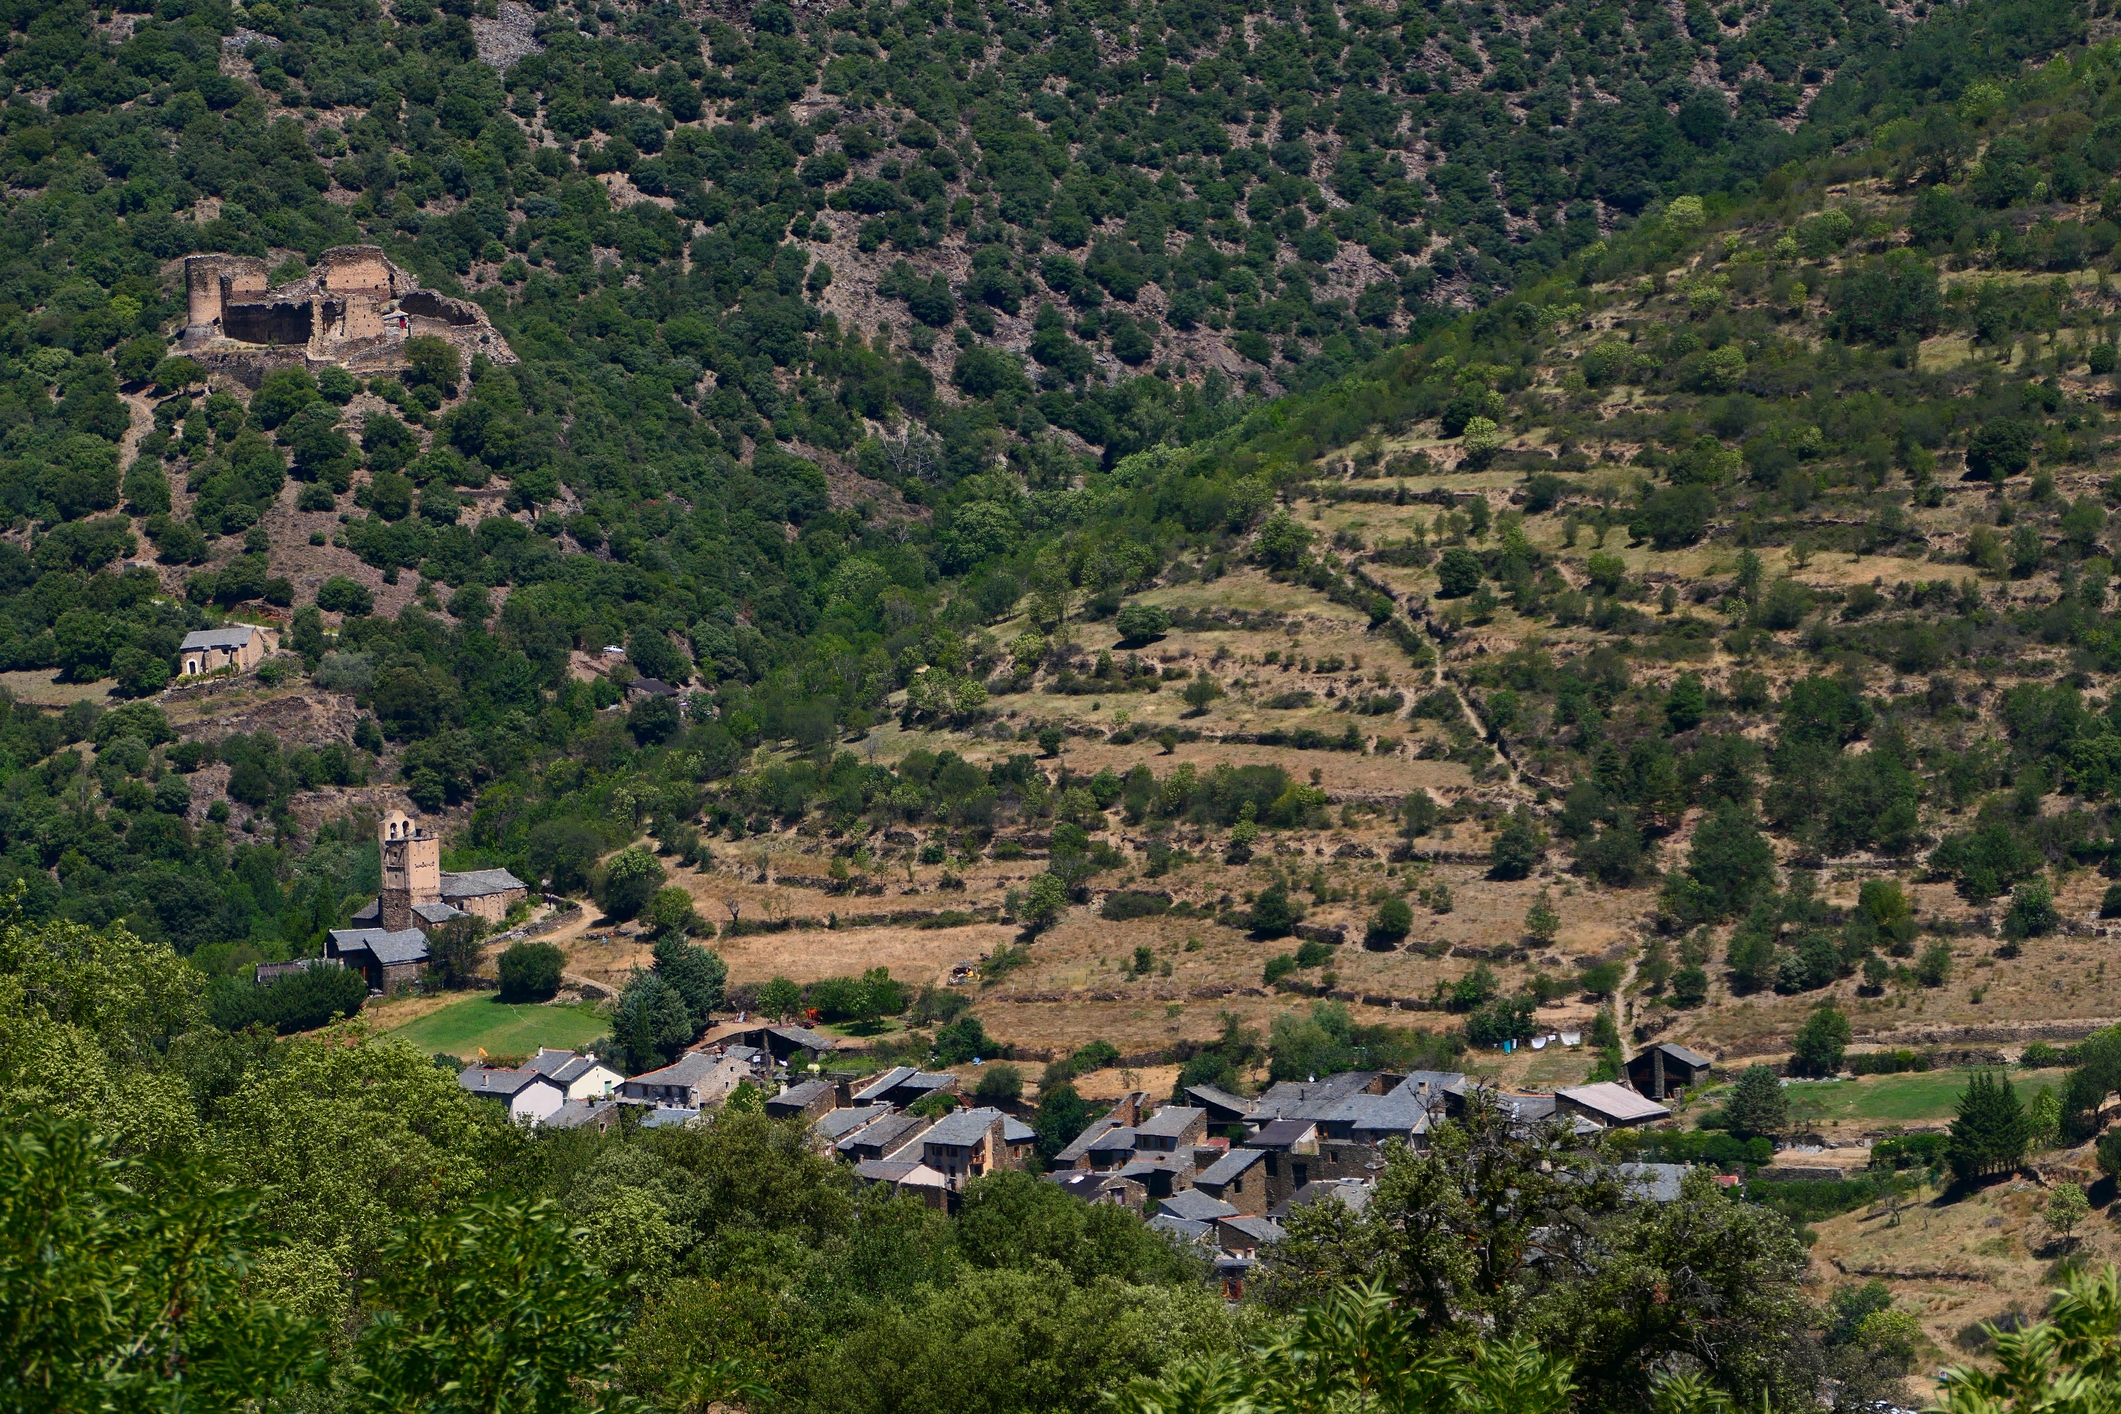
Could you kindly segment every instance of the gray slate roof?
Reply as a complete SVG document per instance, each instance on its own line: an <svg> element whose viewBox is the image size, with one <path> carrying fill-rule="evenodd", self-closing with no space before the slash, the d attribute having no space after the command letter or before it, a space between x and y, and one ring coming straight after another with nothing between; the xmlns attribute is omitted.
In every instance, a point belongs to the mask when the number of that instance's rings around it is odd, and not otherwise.
<svg viewBox="0 0 2121 1414"><path fill-rule="evenodd" d="M367 951L386 966L423 961L429 957L427 937L417 929L407 929L394 932L378 929L332 929L329 936L342 953Z"/></svg>
<svg viewBox="0 0 2121 1414"><path fill-rule="evenodd" d="M836 1141L890 1113L890 1107L881 1105L836 1108L817 1118L812 1128L820 1137Z"/></svg>
<svg viewBox="0 0 2121 1414"><path fill-rule="evenodd" d="M570 1051L542 1048L538 1054L526 1063L525 1067L549 1076L563 1085L569 1085L603 1064L595 1055L579 1055Z"/></svg>
<svg viewBox="0 0 2121 1414"><path fill-rule="evenodd" d="M1219 1186L1235 1179L1266 1158L1265 1150L1240 1148L1232 1149L1194 1179L1197 1186Z"/></svg>
<svg viewBox="0 0 2121 1414"><path fill-rule="evenodd" d="M233 625L228 627L195 631L188 634L180 643L180 650L220 648L225 649L239 648L247 644L258 631L253 625Z"/></svg>
<svg viewBox="0 0 2121 1414"><path fill-rule="evenodd" d="M1467 1078L1464 1073L1427 1071L1412 1071L1390 1094L1424 1095L1439 1099L1445 1094L1463 1094Z"/></svg>
<svg viewBox="0 0 2121 1414"><path fill-rule="evenodd" d="M1708 1068L1714 1064L1711 1058L1684 1046L1673 1042L1661 1042L1645 1048L1645 1055L1648 1051L1661 1050L1668 1056L1692 1067L1699 1068Z"/></svg>
<svg viewBox="0 0 2121 1414"><path fill-rule="evenodd" d="M594 1125L601 1127L615 1121L620 1107L615 1101L597 1099L583 1099L565 1102L559 1109L542 1121L544 1127L558 1129L571 1129Z"/></svg>
<svg viewBox="0 0 2121 1414"><path fill-rule="evenodd" d="M526 885L509 871L504 869L489 869L456 873L442 873L439 889L444 899L480 897L501 893L513 889L526 889Z"/></svg>
<svg viewBox="0 0 2121 1414"><path fill-rule="evenodd" d="M1057 1170L1044 1176L1069 1195L1084 1201L1092 1201L1105 1191L1107 1184L1113 1181L1112 1175L1080 1170Z"/></svg>
<svg viewBox="0 0 2121 1414"><path fill-rule="evenodd" d="M533 1084L551 1083L548 1078L532 1070L483 1067L473 1067L459 1073L457 1079L460 1087L473 1095L493 1098L510 1099Z"/></svg>
<svg viewBox="0 0 2121 1414"><path fill-rule="evenodd" d="M1130 1137L1128 1142L1123 1148L1131 1147L1131 1128L1118 1124L1109 1112L1104 1116L1098 1119L1056 1156L1054 1162L1057 1167L1070 1167L1077 1160L1088 1154L1108 1135L1117 1130L1124 1129Z"/></svg>
<svg viewBox="0 0 2121 1414"><path fill-rule="evenodd" d="M1658 1203L1674 1202L1681 1195L1681 1185L1687 1166L1679 1164L1628 1162L1614 1166L1622 1181L1624 1190L1632 1198Z"/></svg>
<svg viewBox="0 0 2121 1414"><path fill-rule="evenodd" d="M1116 1171L1119 1176L1147 1183L1155 1174L1162 1173L1181 1176L1189 1174L1195 1169L1190 1154L1176 1154L1151 1152L1136 1155Z"/></svg>
<svg viewBox="0 0 2121 1414"><path fill-rule="evenodd" d="M688 1051L671 1065L633 1077L626 1083L648 1085L686 1087L695 1086L712 1074L720 1062L717 1058L701 1052Z"/></svg>
<svg viewBox="0 0 2121 1414"><path fill-rule="evenodd" d="M1278 1240L1283 1234L1282 1225L1270 1219L1246 1215L1223 1216L1217 1220L1219 1227L1226 1227L1263 1244Z"/></svg>
<svg viewBox="0 0 2121 1414"><path fill-rule="evenodd" d="M887 1155L921 1137L931 1125L926 1117L891 1112L886 1108L885 1113L855 1132L845 1134L835 1148L842 1153L851 1154L860 1148L872 1147Z"/></svg>
<svg viewBox="0 0 2121 1414"><path fill-rule="evenodd" d="M641 1128L685 1127L695 1122L701 1112L696 1108L661 1105L641 1121Z"/></svg>
<svg viewBox="0 0 2121 1414"><path fill-rule="evenodd" d="M1239 1210L1196 1189L1186 1189L1173 1194L1168 1198L1160 1200L1159 1212L1180 1218L1196 1221L1208 1221L1237 1214Z"/></svg>
<svg viewBox="0 0 2121 1414"><path fill-rule="evenodd" d="M831 1095L834 1087L828 1082L821 1080L812 1080L792 1086L777 1095L767 1097L766 1104L769 1109L800 1110L824 1095Z"/></svg>
<svg viewBox="0 0 2121 1414"><path fill-rule="evenodd" d="M1270 1210L1270 1216L1285 1218L1292 1209L1328 1199L1340 1201L1358 1214L1365 1208L1374 1190L1359 1182L1340 1180L1321 1180L1306 1183L1287 1201Z"/></svg>
<svg viewBox="0 0 2121 1414"><path fill-rule="evenodd" d="M1359 1138L1369 1135L1412 1135L1426 1132L1433 1116L1425 1098L1413 1095L1379 1095L1357 1094L1344 1100L1323 1119L1331 1131L1345 1133L1350 1137Z"/></svg>
<svg viewBox="0 0 2121 1414"><path fill-rule="evenodd" d="M1275 1118L1303 1118L1322 1119L1352 1095L1364 1093L1377 1077L1376 1072L1348 1072L1330 1076L1316 1082L1279 1082L1264 1093L1251 1117L1259 1121Z"/></svg>
<svg viewBox="0 0 2121 1414"><path fill-rule="evenodd" d="M1206 1222L1177 1218L1159 1214L1148 1220L1146 1225L1149 1229L1169 1234L1179 1240L1191 1242L1207 1242L1212 1236L1212 1225Z"/></svg>
<svg viewBox="0 0 2121 1414"><path fill-rule="evenodd" d="M899 1066L887 1071L855 1093L852 1098L859 1102L869 1102L881 1099L892 1090L904 1087L933 1091L953 1087L957 1078L949 1072L929 1073L921 1072L910 1066Z"/></svg>
<svg viewBox="0 0 2121 1414"><path fill-rule="evenodd" d="M1205 1109L1176 1106L1166 1106L1147 1121L1137 1126L1135 1132L1137 1136L1179 1138L1195 1120L1205 1118Z"/></svg>
<svg viewBox="0 0 2121 1414"><path fill-rule="evenodd" d="M470 916L448 904L438 903L412 905L411 913L422 921L431 924L445 923L453 919Z"/></svg>
<svg viewBox="0 0 2121 1414"><path fill-rule="evenodd" d="M942 1118L921 1137L924 1145L929 1143L971 1146L979 1144L997 1119L1005 1118L999 1110L989 1107L959 1109Z"/></svg>
<svg viewBox="0 0 2121 1414"><path fill-rule="evenodd" d="M1312 1120L1272 1120L1242 1142L1246 1146L1263 1149L1282 1149L1303 1141L1307 1136L1315 1136L1317 1122Z"/></svg>
<svg viewBox="0 0 2121 1414"><path fill-rule="evenodd" d="M1257 1104L1255 1100L1236 1095L1213 1085L1202 1084L1188 1087L1185 1092L1189 1099L1207 1108L1222 1108L1245 1114L1252 1113Z"/></svg>

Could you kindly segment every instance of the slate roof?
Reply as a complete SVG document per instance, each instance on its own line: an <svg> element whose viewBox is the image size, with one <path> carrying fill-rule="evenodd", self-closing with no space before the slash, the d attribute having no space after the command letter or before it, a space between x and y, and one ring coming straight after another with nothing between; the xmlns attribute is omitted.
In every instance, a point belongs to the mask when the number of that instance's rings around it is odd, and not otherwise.
<svg viewBox="0 0 2121 1414"><path fill-rule="evenodd" d="M1206 1110L1198 1108L1175 1106L1166 1106L1145 1122L1136 1126L1135 1133L1138 1138L1145 1136L1177 1139L1182 1136L1195 1120L1204 1118Z"/></svg>
<svg viewBox="0 0 2121 1414"><path fill-rule="evenodd" d="M1283 1234L1282 1225L1270 1219L1246 1215L1222 1216L1217 1219L1218 1228L1229 1228L1261 1244L1277 1241Z"/></svg>
<svg viewBox="0 0 2121 1414"><path fill-rule="evenodd" d="M1045 1175L1048 1179L1071 1196L1087 1202L1096 1199L1113 1179L1113 1175L1077 1170L1061 1170Z"/></svg>
<svg viewBox="0 0 2121 1414"><path fill-rule="evenodd" d="M641 1121L641 1128L685 1127L696 1121L701 1112L696 1108L663 1105L659 1105Z"/></svg>
<svg viewBox="0 0 2121 1414"><path fill-rule="evenodd" d="M1195 1165L1189 1156L1164 1153L1148 1153L1136 1155L1116 1171L1119 1176L1147 1183L1153 1175L1160 1173L1183 1175L1191 1173Z"/></svg>
<svg viewBox="0 0 2121 1414"><path fill-rule="evenodd" d="M1553 1119L1555 1111L1555 1096L1511 1093L1494 1093L1493 1098L1508 1119L1519 1124L1529 1124Z"/></svg>
<svg viewBox="0 0 2121 1414"><path fill-rule="evenodd" d="M830 1051L836 1049L837 1043L833 1037L803 1028L788 1026L767 1027L770 1033L805 1049L821 1051Z"/></svg>
<svg viewBox="0 0 2121 1414"><path fill-rule="evenodd" d="M1036 1139L1036 1131L1012 1116L1004 1114L1003 1125L1003 1138L1005 1143L1018 1144L1030 1142Z"/></svg>
<svg viewBox="0 0 2121 1414"><path fill-rule="evenodd" d="M1119 1124L1109 1112L1090 1125L1086 1130L1056 1155L1054 1162L1056 1167L1070 1167L1077 1160L1090 1153L1099 1142L1115 1130L1125 1129L1130 1136L1129 1144L1121 1147L1131 1147L1131 1127Z"/></svg>
<svg viewBox="0 0 2121 1414"><path fill-rule="evenodd" d="M1671 1057L1691 1067L1700 1068L1712 1067L1713 1062L1710 1057L1673 1042L1661 1042L1646 1048L1643 1054L1655 1050L1661 1050Z"/></svg>
<svg viewBox="0 0 2121 1414"><path fill-rule="evenodd" d="M916 1186L937 1187L946 1185L944 1176L918 1161L888 1160L865 1160L855 1165L854 1171L858 1177L874 1181L882 1181L897 1184L912 1181Z"/></svg>
<svg viewBox="0 0 2121 1414"><path fill-rule="evenodd" d="M417 929L407 929L394 932L379 929L347 929L331 930L330 937L341 953L367 951L386 966L423 961L429 957L427 937Z"/></svg>
<svg viewBox="0 0 2121 1414"><path fill-rule="evenodd" d="M411 911L415 917L428 924L438 924L445 923L453 919L469 916L451 905L439 902L435 903L413 905Z"/></svg>
<svg viewBox="0 0 2121 1414"><path fill-rule="evenodd" d="M352 915L351 923L357 927L380 923L380 898L372 898L358 911Z"/></svg>
<svg viewBox="0 0 2121 1414"><path fill-rule="evenodd" d="M525 1067L549 1076L564 1086L569 1085L603 1064L596 1056L549 1048L541 1048L538 1054L526 1063Z"/></svg>
<svg viewBox="0 0 2121 1414"><path fill-rule="evenodd" d="M885 1113L860 1129L841 1138L835 1149L849 1155L861 1147L874 1146L887 1155L921 1137L930 1126L930 1121L920 1116L890 1112L886 1106Z"/></svg>
<svg viewBox="0 0 2121 1414"><path fill-rule="evenodd" d="M1232 1150L1194 1178L1196 1186L1219 1186L1234 1180L1266 1157L1265 1151L1239 1147Z"/></svg>
<svg viewBox="0 0 2121 1414"><path fill-rule="evenodd" d="M182 640L179 651L194 649L234 649L246 645L259 630L249 625L234 625L222 628L193 631Z"/></svg>
<svg viewBox="0 0 2121 1414"><path fill-rule="evenodd" d="M1194 1221L1211 1221L1217 1218L1235 1215L1240 1210L1196 1189L1186 1189L1173 1194L1168 1198L1160 1200L1159 1212Z"/></svg>
<svg viewBox="0 0 2121 1414"><path fill-rule="evenodd" d="M1422 1095L1438 1099L1447 1094L1464 1094L1467 1078L1464 1073L1427 1071L1414 1071L1389 1093L1393 1095Z"/></svg>
<svg viewBox="0 0 2121 1414"><path fill-rule="evenodd" d="M1126 1126L1114 1126L1095 1136L1085 1148L1086 1153L1128 1152L1135 1147L1138 1129Z"/></svg>
<svg viewBox="0 0 2121 1414"><path fill-rule="evenodd" d="M658 697L675 696L677 690L668 684L656 679L645 677L637 677L628 684L628 690Z"/></svg>
<svg viewBox="0 0 2121 1414"><path fill-rule="evenodd" d="M1212 1225L1206 1222L1177 1218L1158 1214L1148 1220L1146 1226L1152 1230L1167 1233L1184 1241L1205 1242L1212 1237Z"/></svg>
<svg viewBox="0 0 2121 1414"><path fill-rule="evenodd" d="M625 1083L685 1087L695 1086L712 1074L720 1063L718 1059L702 1052L688 1051L671 1065L632 1077Z"/></svg>
<svg viewBox="0 0 2121 1414"><path fill-rule="evenodd" d="M1293 1208L1329 1199L1342 1202L1359 1214L1366 1206L1372 1194L1371 1188L1359 1182L1340 1180L1321 1180L1307 1183L1300 1187L1289 1200L1270 1209L1270 1215L1278 1219L1285 1218Z"/></svg>
<svg viewBox="0 0 2121 1414"><path fill-rule="evenodd" d="M1323 1120L1329 1131L1338 1136L1360 1138L1369 1135L1411 1135L1427 1132L1433 1114L1426 1099L1417 1095L1382 1095L1356 1094L1342 1101Z"/></svg>
<svg viewBox="0 0 2121 1414"><path fill-rule="evenodd" d="M820 1137L836 1141L892 1112L889 1106L876 1105L838 1108L828 1112L816 1120L812 1128Z"/></svg>
<svg viewBox="0 0 2121 1414"><path fill-rule="evenodd" d="M551 1083L549 1078L529 1069L516 1069L489 1067L473 1067L459 1073L457 1079L461 1088L473 1095L492 1098L510 1099L532 1085L539 1083Z"/></svg>
<svg viewBox="0 0 2121 1414"><path fill-rule="evenodd" d="M1189 1100L1212 1112L1219 1109L1246 1115L1253 1113L1257 1103L1254 1099L1236 1095L1211 1084L1188 1086L1185 1092Z"/></svg>
<svg viewBox="0 0 2121 1414"><path fill-rule="evenodd" d="M810 1080L790 1087L777 1095L768 1097L765 1103L769 1110L799 1111L822 1096L833 1094L833 1086L828 1082L821 1080Z"/></svg>
<svg viewBox="0 0 2121 1414"><path fill-rule="evenodd" d="M1620 1176L1628 1196L1652 1202L1663 1203L1674 1201L1680 1196L1682 1180L1688 1166L1677 1164L1628 1162L1616 1165L1615 1171Z"/></svg>
<svg viewBox="0 0 2121 1414"><path fill-rule="evenodd" d="M1377 1077L1376 1072L1346 1072L1313 1082L1278 1082L1262 1095L1251 1117L1259 1121L1275 1118L1306 1118L1321 1119L1350 1096L1365 1092Z"/></svg>
<svg viewBox="0 0 2121 1414"><path fill-rule="evenodd" d="M1000 1110L988 1107L969 1109L958 1109L940 1119L921 1138L923 1144L945 1144L963 1146L977 1146L997 1120L1002 1117Z"/></svg>
<svg viewBox="0 0 2121 1414"><path fill-rule="evenodd" d="M583 1099L566 1102L556 1111L541 1122L545 1128L571 1129L589 1126L606 1127L616 1119L620 1107L615 1101Z"/></svg>
<svg viewBox="0 0 2121 1414"><path fill-rule="evenodd" d="M1314 1120L1272 1120L1243 1141L1244 1146L1262 1149L1284 1149L1315 1135L1317 1125Z"/></svg>
<svg viewBox="0 0 2121 1414"><path fill-rule="evenodd" d="M455 873L443 873L440 882L440 891L444 899L479 897L501 893L513 889L526 889L526 884L506 869L488 869Z"/></svg>
<svg viewBox="0 0 2121 1414"><path fill-rule="evenodd" d="M909 1066L900 1066L887 1071L853 1094L853 1099L859 1102L878 1101L895 1089L907 1087L932 1091L954 1086L958 1078L949 1072L926 1073Z"/></svg>

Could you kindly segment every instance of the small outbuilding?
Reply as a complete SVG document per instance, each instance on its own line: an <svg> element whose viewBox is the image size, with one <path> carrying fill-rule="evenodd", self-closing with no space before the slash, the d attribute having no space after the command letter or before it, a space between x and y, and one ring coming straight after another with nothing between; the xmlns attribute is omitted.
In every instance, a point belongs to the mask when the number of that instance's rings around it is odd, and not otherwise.
<svg viewBox="0 0 2121 1414"><path fill-rule="evenodd" d="M1626 1086L1611 1081L1558 1090L1554 1096L1556 1116L1576 1115L1608 1128L1634 1127L1669 1118L1671 1111L1665 1106L1648 1099Z"/></svg>
<svg viewBox="0 0 2121 1414"><path fill-rule="evenodd" d="M1678 1091L1691 1088L1707 1079L1712 1068L1711 1058L1675 1043L1661 1042L1648 1047L1625 1063L1628 1079L1637 1092L1654 1100L1663 1101Z"/></svg>

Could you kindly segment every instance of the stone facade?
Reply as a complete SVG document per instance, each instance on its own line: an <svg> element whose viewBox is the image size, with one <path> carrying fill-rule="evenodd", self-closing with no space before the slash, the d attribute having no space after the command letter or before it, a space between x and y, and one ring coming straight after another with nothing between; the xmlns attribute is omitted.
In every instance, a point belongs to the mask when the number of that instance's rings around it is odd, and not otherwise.
<svg viewBox="0 0 2121 1414"><path fill-rule="evenodd" d="M277 647L276 639L269 631L249 625L235 625L227 628L195 631L182 640L178 655L178 673L179 677L209 674L232 666L239 672L248 671Z"/></svg>
<svg viewBox="0 0 2121 1414"><path fill-rule="evenodd" d="M195 255L186 259L187 319L182 341L185 352L212 370L227 372L253 388L275 367L340 365L359 372L391 372L407 366L402 347L412 336L433 335L453 344L465 360L480 353L496 364L513 364L516 358L478 305L421 288L413 277L387 259L380 247L360 245L329 248L302 279L271 287L263 260L221 253Z"/></svg>
<svg viewBox="0 0 2121 1414"><path fill-rule="evenodd" d="M381 890L375 906L377 923L386 930L417 928L424 932L466 915L499 924L513 905L527 897L527 885L506 870L485 870L454 873L440 870L440 840L401 812L392 811L380 825Z"/></svg>

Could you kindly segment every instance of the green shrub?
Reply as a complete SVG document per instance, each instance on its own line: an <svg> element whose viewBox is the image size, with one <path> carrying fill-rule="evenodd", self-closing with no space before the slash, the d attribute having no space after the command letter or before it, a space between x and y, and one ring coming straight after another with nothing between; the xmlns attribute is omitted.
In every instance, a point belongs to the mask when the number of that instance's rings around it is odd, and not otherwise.
<svg viewBox="0 0 2121 1414"><path fill-rule="evenodd" d="M499 958L500 997L505 1003L549 1001L559 989L565 956L556 945L540 942L522 942L509 947Z"/></svg>

